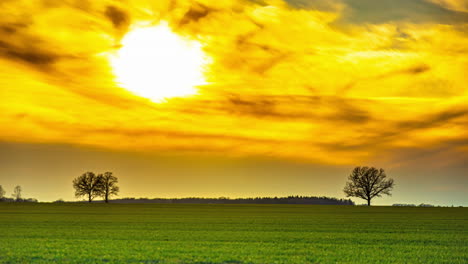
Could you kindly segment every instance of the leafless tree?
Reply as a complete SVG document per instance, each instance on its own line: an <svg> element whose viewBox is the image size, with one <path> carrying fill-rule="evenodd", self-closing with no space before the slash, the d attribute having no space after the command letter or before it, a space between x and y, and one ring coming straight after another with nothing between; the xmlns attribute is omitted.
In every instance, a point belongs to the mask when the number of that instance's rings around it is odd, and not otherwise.
<svg viewBox="0 0 468 264"><path fill-rule="evenodd" d="M0 184L0 199L4 198L4 196L6 193L6 192Z"/></svg>
<svg viewBox="0 0 468 264"><path fill-rule="evenodd" d="M88 201L91 202L95 197L100 196L103 194L102 183L102 177L97 176L92 172L87 172L73 180L73 186L75 190L75 196L77 197L86 196L88 197Z"/></svg>
<svg viewBox="0 0 468 264"><path fill-rule="evenodd" d="M384 169L377 169L373 167L356 167L349 176L344 191L347 197L357 197L366 200L369 207L371 204L371 200L375 197L380 197L384 194L387 195L391 195L391 192L394 186L394 179L387 179Z"/></svg>
<svg viewBox="0 0 468 264"><path fill-rule="evenodd" d="M102 196L104 197L106 203L110 202L109 201L110 196L114 195L118 195L119 189L117 185L118 181L117 177L113 176L112 172L105 172L104 174L100 174L98 177L102 178L101 179Z"/></svg>
<svg viewBox="0 0 468 264"><path fill-rule="evenodd" d="M21 185L20 187L19 185L15 187L12 195L14 199L18 201L21 200L21 194L22 190Z"/></svg>

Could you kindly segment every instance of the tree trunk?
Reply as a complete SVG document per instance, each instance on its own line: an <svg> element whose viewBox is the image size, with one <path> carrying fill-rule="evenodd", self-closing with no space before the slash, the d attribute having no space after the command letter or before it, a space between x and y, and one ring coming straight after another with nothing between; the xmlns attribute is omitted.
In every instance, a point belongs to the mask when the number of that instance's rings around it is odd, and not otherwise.
<svg viewBox="0 0 468 264"><path fill-rule="evenodd" d="M106 194L105 197L105 203L108 203L108 194Z"/></svg>
<svg viewBox="0 0 468 264"><path fill-rule="evenodd" d="M92 200L91 195L88 195L89 204L90 202L91 204Z"/></svg>
<svg viewBox="0 0 468 264"><path fill-rule="evenodd" d="M367 202L368 202L368 206L371 206L371 199L368 199Z"/></svg>

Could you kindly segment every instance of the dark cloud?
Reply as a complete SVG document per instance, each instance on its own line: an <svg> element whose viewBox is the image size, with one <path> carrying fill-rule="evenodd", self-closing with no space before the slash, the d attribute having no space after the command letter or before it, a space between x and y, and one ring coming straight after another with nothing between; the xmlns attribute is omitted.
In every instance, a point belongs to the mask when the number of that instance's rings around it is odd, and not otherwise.
<svg viewBox="0 0 468 264"><path fill-rule="evenodd" d="M339 6L340 2L339 0L286 0L287 3L291 6L295 8L302 9L315 9L323 11L328 11L332 12L336 11L337 7Z"/></svg>
<svg viewBox="0 0 468 264"><path fill-rule="evenodd" d="M458 171L453 177L453 179L459 178L465 180L465 185L468 178L464 177L468 171L468 156L464 152L460 150L460 147L468 147L468 137L463 137L465 138L443 140L432 146L416 147L405 147L395 148L385 151L385 154L380 157L376 157L375 160L380 160L385 159L384 163L400 167L416 167L428 169L443 168ZM433 173L434 171L429 172Z"/></svg>
<svg viewBox="0 0 468 264"><path fill-rule="evenodd" d="M430 70L431 69L429 65L423 64L424 65L420 65L406 69L403 73L414 74L418 74L426 72Z"/></svg>
<svg viewBox="0 0 468 264"><path fill-rule="evenodd" d="M339 1L319 0L286 0L292 7L304 9L318 9L324 11L334 11L340 4L344 5L345 9L341 17L336 23L340 25L345 25L348 23L371 23L375 24L388 23L394 21L409 21L417 23L428 23L432 22L448 24L464 23L468 22L468 14L463 12L459 12L447 9L434 3L424 0L343 0Z"/></svg>
<svg viewBox="0 0 468 264"><path fill-rule="evenodd" d="M21 60L28 63L34 64L38 64L42 65L46 64L50 64L54 62L59 58L49 53L43 53L35 51L26 51L12 50L8 50L6 53L7 56L12 58Z"/></svg>
<svg viewBox="0 0 468 264"><path fill-rule="evenodd" d="M12 116L15 120L23 122L27 121L41 127L67 134L76 138L104 135L108 135L113 137L136 138L142 138L153 139L146 142L156 148L162 149L169 148L172 150L190 150L203 152L204 151L219 151L220 147L216 146L211 146L209 142L228 142L238 144L281 144L282 140L265 139L252 136L253 137L238 135L229 135L218 133L207 133L191 131L182 129L180 130L173 130L167 129L128 127L124 128L119 126L113 127L103 127L91 125L72 125L69 123L47 119L35 115L24 113L20 113ZM177 140L190 140L192 144L188 145L178 146ZM157 143L160 139L168 139L175 144L170 143L167 147L163 142ZM225 147L221 147L223 150Z"/></svg>
<svg viewBox="0 0 468 264"><path fill-rule="evenodd" d="M379 148L383 149L388 148L395 148L391 145L400 139L408 137L409 133L420 131L420 133L425 133L429 130L446 126L452 126L461 123L465 126L468 126L468 108L462 108L460 109L451 109L424 116L417 119L410 119L389 123L377 120L374 121L382 123L382 128L378 130L370 130L367 136L361 137L359 141L355 142L346 140L320 144L321 147L330 151L341 151L364 150L371 148ZM442 139L435 144L441 148L441 146L452 149L463 146L468 146L468 141L463 136L462 138L452 139ZM430 146L425 146L422 148L427 148ZM362 129L365 130L364 126Z"/></svg>
<svg viewBox="0 0 468 264"><path fill-rule="evenodd" d="M257 29L241 35L237 36L235 43L237 48L237 50L245 52L248 51L258 51L266 56L262 57L252 58L246 58L249 62L251 72L261 75L265 74L269 70L289 57L290 55L289 53L279 50L267 44L261 43L257 43L251 40L266 27L260 23L256 23L252 20L251 20L257 27ZM238 65L233 65L236 67Z"/></svg>
<svg viewBox="0 0 468 264"><path fill-rule="evenodd" d="M421 65L417 65L399 70L395 70L381 75L375 78L387 78L392 77L396 75L406 74L413 75L418 75L427 72L431 70L431 68L429 65L425 64L419 64Z"/></svg>
<svg viewBox="0 0 468 264"><path fill-rule="evenodd" d="M40 68L49 64L53 63L59 59L58 55L45 51L40 50L34 47L29 47L27 46L23 48L18 47L10 44L6 42L0 41L0 55L11 59L27 63L35 66Z"/></svg>
<svg viewBox="0 0 468 264"><path fill-rule="evenodd" d="M0 35L3 34L8 35L12 35L14 34L20 30L25 28L29 25L22 23L8 23L0 25Z"/></svg>
<svg viewBox="0 0 468 264"><path fill-rule="evenodd" d="M334 105L336 112L330 116L327 117L327 119L345 122L352 124L361 124L366 123L372 119L371 114L367 111L360 108L355 105L356 104L351 102L354 100L348 99L339 98L335 98L332 100L336 102L330 104L330 106Z"/></svg>
<svg viewBox="0 0 468 264"><path fill-rule="evenodd" d="M24 63L39 70L50 70L52 64L65 57L72 57L68 55L61 54L57 47L52 48L49 42L42 36L36 32L37 28L33 21L24 17L18 16L15 22L2 21L2 17L0 17L0 56L13 61ZM50 32L47 34L54 34L54 32Z"/></svg>
<svg viewBox="0 0 468 264"><path fill-rule="evenodd" d="M465 118L464 123L468 126L468 108L463 108L459 109L451 109L443 111L438 113L432 114L417 120L403 121L396 124L396 130L408 131L428 128L442 126L448 124L456 119L461 118Z"/></svg>
<svg viewBox="0 0 468 264"><path fill-rule="evenodd" d="M437 4L447 9L452 10L464 12L468 12L468 1L466 0L426 0Z"/></svg>
<svg viewBox="0 0 468 264"><path fill-rule="evenodd" d="M346 123L346 125L356 125L366 123L374 119L369 112L356 105L369 103L363 100L326 96L269 96L265 95L261 96L252 96L228 95L227 103L221 104L220 111L224 111L230 114L243 115L248 115L260 118L267 118L279 120L293 120L311 122L319 122L332 121L340 123Z"/></svg>
<svg viewBox="0 0 468 264"><path fill-rule="evenodd" d="M394 70L375 76L370 76L365 78L359 79L354 80L340 89L338 90L338 94L346 94L346 93L354 88L362 82L375 81L382 79L396 77L394 76L403 75L417 75L425 73L431 70L430 66L426 64L420 64L406 68Z"/></svg>
<svg viewBox="0 0 468 264"><path fill-rule="evenodd" d="M128 14L122 10L114 6L107 6L105 12L105 14L110 21L111 21L115 28L119 28L128 26L130 23L130 19Z"/></svg>
<svg viewBox="0 0 468 264"><path fill-rule="evenodd" d="M184 25L187 24L191 22L196 22L205 17L206 17L211 13L215 11L215 10L204 5L200 4L195 4L190 7L190 8L185 14L181 20L180 21L180 25Z"/></svg>
<svg viewBox="0 0 468 264"><path fill-rule="evenodd" d="M252 116L267 117L267 116L274 117L284 117L284 115L280 113L275 110L275 105L276 105L275 101L267 99L243 99L239 96L231 96L228 100L230 104L227 110L232 113L254 115Z"/></svg>
<svg viewBox="0 0 468 264"><path fill-rule="evenodd" d="M266 72L274 67L278 64L285 60L288 56L286 53L281 54L281 53L278 54L271 57L272 58L265 59L252 67L252 71L260 75L262 75L266 73Z"/></svg>
<svg viewBox="0 0 468 264"><path fill-rule="evenodd" d="M447 24L465 23L468 22L468 14L445 9L445 8L430 2L423 0L381 0L377 1L373 0L343 0L343 2L347 7L337 24L346 23L372 23L376 24L387 23L394 21L408 21L418 23L427 23L433 22Z"/></svg>

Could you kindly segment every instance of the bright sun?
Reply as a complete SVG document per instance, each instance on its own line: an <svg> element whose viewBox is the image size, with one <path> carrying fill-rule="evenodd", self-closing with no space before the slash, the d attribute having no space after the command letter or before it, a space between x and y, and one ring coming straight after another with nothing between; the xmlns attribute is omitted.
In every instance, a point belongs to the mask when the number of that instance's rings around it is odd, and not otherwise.
<svg viewBox="0 0 468 264"><path fill-rule="evenodd" d="M139 96L148 98L154 102L161 102L168 98L175 97L183 97L197 94L196 86L206 84L204 76L204 68L207 63L207 55L203 52L201 43L197 41L187 39L173 32L167 23L162 23L156 26L136 28L125 35L121 42L122 46L118 51L110 60L117 83L124 88Z"/></svg>

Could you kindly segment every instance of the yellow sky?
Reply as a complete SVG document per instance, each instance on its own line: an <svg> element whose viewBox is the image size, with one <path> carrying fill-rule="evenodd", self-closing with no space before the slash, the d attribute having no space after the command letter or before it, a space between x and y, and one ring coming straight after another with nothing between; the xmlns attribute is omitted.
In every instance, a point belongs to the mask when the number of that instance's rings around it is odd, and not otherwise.
<svg viewBox="0 0 468 264"><path fill-rule="evenodd" d="M0 6L0 141L12 142L53 143L146 152L196 153L239 156L260 156L327 164L360 164L370 160L378 160L396 166L390 162L398 149L443 149L447 154L442 162L449 162L468 154L468 23L467 2L463 0L415 0L424 10L413 10L402 1L394 19L388 17L385 8L379 11L357 8L352 0L316 1L317 6L307 6L306 1L290 1L192 0L53 1L3 0ZM157 25L165 22L172 31L182 38L199 43L203 52L209 59L204 72L207 83L197 87L198 94L189 97L173 98L157 103L128 91L118 83L109 55L118 52L126 35L142 25ZM164 89L162 84L154 89Z"/></svg>

